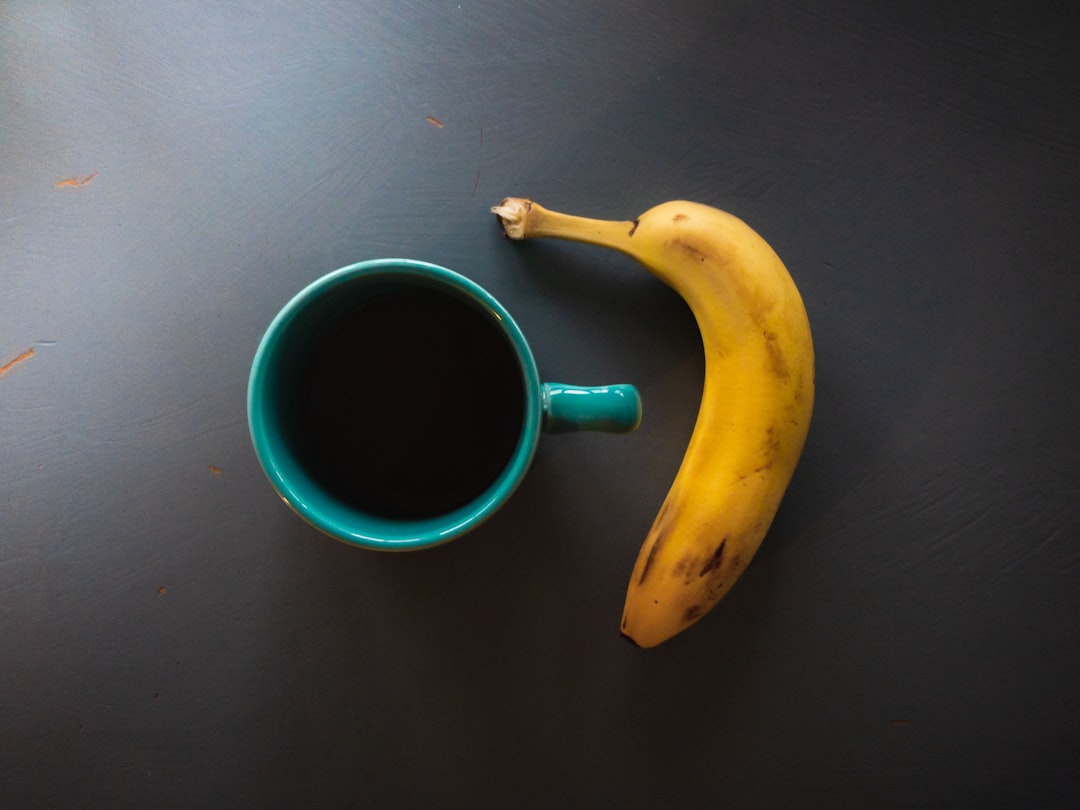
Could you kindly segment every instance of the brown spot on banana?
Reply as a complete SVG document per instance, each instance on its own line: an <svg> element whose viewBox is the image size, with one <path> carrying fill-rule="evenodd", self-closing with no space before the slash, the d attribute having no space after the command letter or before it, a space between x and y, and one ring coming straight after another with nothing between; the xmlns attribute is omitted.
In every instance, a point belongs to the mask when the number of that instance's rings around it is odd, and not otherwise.
<svg viewBox="0 0 1080 810"><path fill-rule="evenodd" d="M790 374L784 354L783 349L780 347L777 334L771 331L764 331L765 345L768 355L770 372L778 379L782 381L788 380Z"/></svg>
<svg viewBox="0 0 1080 810"><path fill-rule="evenodd" d="M690 256L695 260L701 263L705 262L709 256L707 252L692 242L681 238L675 238L666 242L667 246L678 252L686 254Z"/></svg>
<svg viewBox="0 0 1080 810"><path fill-rule="evenodd" d="M682 617L684 624L689 625L693 623L703 616L705 611L701 605L695 604L687 608Z"/></svg>
<svg viewBox="0 0 1080 810"><path fill-rule="evenodd" d="M653 540L651 548L645 560L638 582L639 585L645 582L655 560L663 536L659 535Z"/></svg>
<svg viewBox="0 0 1080 810"><path fill-rule="evenodd" d="M766 437L761 447L761 456L763 460L761 466L755 469L755 472L766 470L772 467L773 464L780 454L781 444L781 440L777 433L776 426L768 426L766 433Z"/></svg>
<svg viewBox="0 0 1080 810"><path fill-rule="evenodd" d="M696 572L700 561L700 557L693 554L687 554L678 561L672 570L673 577L684 577L684 584L690 584L696 576Z"/></svg>
<svg viewBox="0 0 1080 810"><path fill-rule="evenodd" d="M706 560L699 573L699 577L703 577L720 567L723 562L725 549L728 538L724 537L715 550Z"/></svg>

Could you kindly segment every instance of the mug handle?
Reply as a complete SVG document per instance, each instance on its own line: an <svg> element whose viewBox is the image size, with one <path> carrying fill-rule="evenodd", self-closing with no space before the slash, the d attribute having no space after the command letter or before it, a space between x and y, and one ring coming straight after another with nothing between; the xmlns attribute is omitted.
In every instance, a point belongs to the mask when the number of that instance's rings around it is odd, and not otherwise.
<svg viewBox="0 0 1080 810"><path fill-rule="evenodd" d="M561 433L581 431L596 431L612 433L630 433L640 425L642 411L640 395L634 386L626 384L585 387L552 382L541 384L542 430L547 433Z"/></svg>

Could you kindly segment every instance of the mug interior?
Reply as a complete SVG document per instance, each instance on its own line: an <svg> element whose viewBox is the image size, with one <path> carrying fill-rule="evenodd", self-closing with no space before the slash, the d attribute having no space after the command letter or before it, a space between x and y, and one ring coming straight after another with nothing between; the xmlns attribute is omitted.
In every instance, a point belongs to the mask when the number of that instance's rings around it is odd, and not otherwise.
<svg viewBox="0 0 1080 810"><path fill-rule="evenodd" d="M378 260L345 267L318 280L297 294L278 314L263 337L253 363L248 392L249 424L256 453L265 472L282 499L305 520L328 535L354 544L390 550L416 549L442 543L472 529L491 515L516 488L532 460L538 439L540 420L539 378L533 357L518 326L494 297L470 280L445 268L410 260ZM299 456L298 433L303 424L298 393L306 383L304 376L316 345L327 325L380 296L420 289L435 291L454 297L488 317L510 344L520 367L524 398L524 412L516 446L501 473L482 493L464 505L440 515L418 519L393 519L360 509L332 493L311 475Z"/></svg>

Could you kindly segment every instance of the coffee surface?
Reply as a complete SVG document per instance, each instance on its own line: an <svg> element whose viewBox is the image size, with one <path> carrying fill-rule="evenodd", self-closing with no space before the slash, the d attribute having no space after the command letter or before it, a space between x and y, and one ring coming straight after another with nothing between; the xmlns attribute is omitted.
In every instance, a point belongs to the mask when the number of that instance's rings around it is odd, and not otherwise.
<svg viewBox="0 0 1080 810"><path fill-rule="evenodd" d="M514 453L524 421L525 393L522 370L511 344L485 311L456 298L430 290L387 293L361 304L328 326L316 341L302 386L296 442L299 457L311 476L336 497L365 512L393 519L420 519L444 514L473 500L494 482Z"/></svg>

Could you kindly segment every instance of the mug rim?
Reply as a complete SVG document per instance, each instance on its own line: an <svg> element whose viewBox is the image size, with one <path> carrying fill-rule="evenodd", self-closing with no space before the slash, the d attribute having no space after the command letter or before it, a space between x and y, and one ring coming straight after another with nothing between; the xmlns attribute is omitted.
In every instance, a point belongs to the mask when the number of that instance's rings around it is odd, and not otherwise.
<svg viewBox="0 0 1080 810"><path fill-rule="evenodd" d="M304 521L325 534L351 545L382 550L413 550L438 546L474 529L494 514L517 488L531 464L538 444L541 424L541 383L535 359L522 331L505 307L489 292L474 281L452 269L421 260L397 258L383 258L357 262L332 271L308 283L277 312L260 339L249 374L247 394L247 411L249 431L259 465L282 501ZM497 479L469 503L442 515L416 520L390 519L362 511L333 498L309 480L298 482L283 468L291 464L279 436L272 436L266 413L268 406L266 388L274 354L287 327L296 317L333 288L358 278L391 276L423 279L463 293L474 303L487 312L510 343L521 367L525 397L523 423L516 448Z"/></svg>

